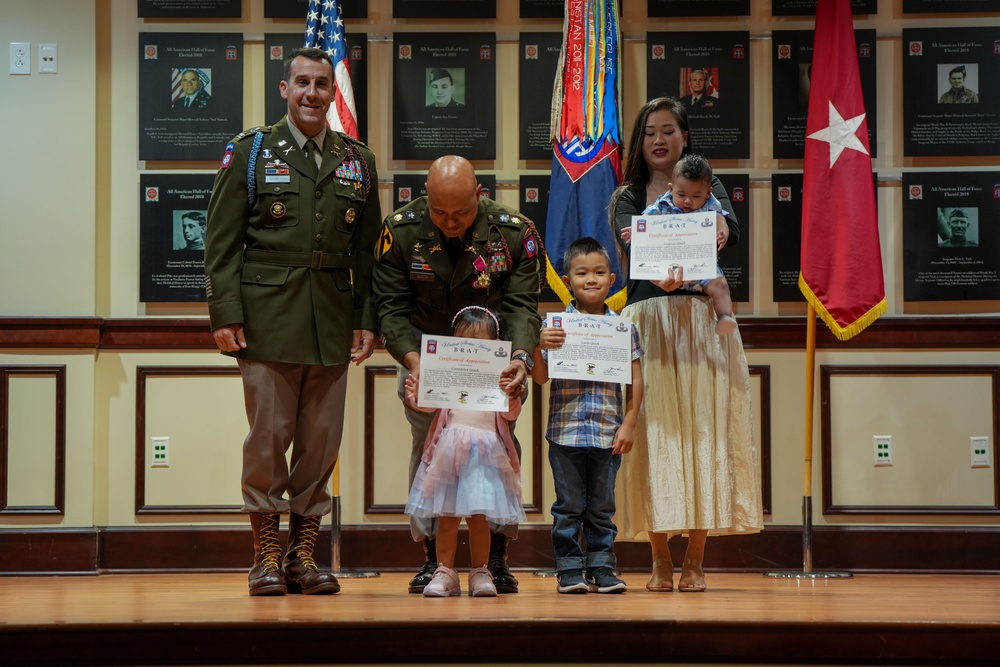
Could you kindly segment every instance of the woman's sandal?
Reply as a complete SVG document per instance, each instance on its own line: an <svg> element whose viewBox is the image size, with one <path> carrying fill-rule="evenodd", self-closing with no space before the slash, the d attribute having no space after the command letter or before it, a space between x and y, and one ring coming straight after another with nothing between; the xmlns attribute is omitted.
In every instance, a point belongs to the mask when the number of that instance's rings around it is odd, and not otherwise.
<svg viewBox="0 0 1000 667"><path fill-rule="evenodd" d="M704 573L702 569L701 562L693 559L687 559L683 562L681 578L678 583L678 590L681 592L704 592L707 587L705 582Z"/></svg>
<svg viewBox="0 0 1000 667"><path fill-rule="evenodd" d="M673 589L673 565L670 558L654 560L652 566L652 575L645 587L652 592L671 592Z"/></svg>

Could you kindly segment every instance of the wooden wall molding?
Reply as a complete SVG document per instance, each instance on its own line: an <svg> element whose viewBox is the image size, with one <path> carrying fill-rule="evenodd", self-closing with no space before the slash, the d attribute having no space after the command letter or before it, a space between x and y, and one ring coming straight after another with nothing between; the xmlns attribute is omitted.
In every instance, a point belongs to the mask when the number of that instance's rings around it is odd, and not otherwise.
<svg viewBox="0 0 1000 667"><path fill-rule="evenodd" d="M997 412L997 401L1000 394L1000 366L948 365L870 365L860 366L820 365L820 385L823 513L827 515L877 515L964 516L987 515L995 516L1000 514L1000 467L997 463L1000 452L1000 416ZM833 500L832 455L832 414L831 383L833 376L882 376L886 375L907 376L986 376L992 378L993 431L991 455L994 493L993 504L985 506L927 505L836 505Z"/></svg>
<svg viewBox="0 0 1000 667"><path fill-rule="evenodd" d="M66 317L0 317L0 348L78 348L116 350L143 349L191 349L216 350L207 318L122 318ZM859 350L864 349L1000 349L1000 316L885 316L878 319L863 332L847 341L840 341L825 327L817 327L816 344L819 349ZM745 317L740 319L740 333L746 349L805 349L806 321L802 316L783 317Z"/></svg>
<svg viewBox="0 0 1000 667"><path fill-rule="evenodd" d="M771 465L771 416L770 365L749 365L748 369L750 376L759 378L760 386L760 420L761 440L758 444L760 449L761 477L761 498L762 510L765 517L771 516L772 498Z"/></svg>
<svg viewBox="0 0 1000 667"><path fill-rule="evenodd" d="M146 381L151 377L207 377L240 376L240 371L237 367L215 366L137 366L136 371L136 388L134 472L135 515L194 515L217 514L240 514L243 505L148 505L145 498L146 462Z"/></svg>
<svg viewBox="0 0 1000 667"><path fill-rule="evenodd" d="M0 515L54 515L63 516L65 511L66 459L66 365L9 365L0 367ZM17 375L52 376L56 383L54 409L55 413L54 454L54 496L52 505L32 506L13 506L8 504L9 449L10 389L10 378Z"/></svg>
<svg viewBox="0 0 1000 667"><path fill-rule="evenodd" d="M95 528L0 529L0 575L170 572L247 571L252 561L252 537L249 524L238 526L143 526ZM995 555L1000 526L897 527L889 526L821 526L813 528L813 565L816 570L844 570L856 572L1000 574ZM705 568L713 571L758 572L801 568L803 560L801 526L768 526L759 534L710 538ZM413 542L407 524L341 527L341 566L345 570L415 571L424 560L421 546ZM529 525L520 527L518 540L510 544L509 561L514 570L551 570L554 564L549 526ZM650 549L645 542L620 542L615 545L620 569L627 571L649 571ZM317 561L329 568L331 550L330 525L324 525L317 543ZM681 563L685 541L671 540L673 562ZM468 567L468 551L459 549L457 567Z"/></svg>

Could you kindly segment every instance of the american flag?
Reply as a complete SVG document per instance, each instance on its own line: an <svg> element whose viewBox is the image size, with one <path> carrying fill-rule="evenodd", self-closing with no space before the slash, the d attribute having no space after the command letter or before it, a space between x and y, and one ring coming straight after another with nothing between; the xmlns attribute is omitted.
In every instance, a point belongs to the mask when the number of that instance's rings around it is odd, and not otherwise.
<svg viewBox="0 0 1000 667"><path fill-rule="evenodd" d="M357 113L351 80L348 54L342 16L340 9L340 0L309 0L304 46L321 48L332 58L334 66L334 99L327 113L327 117L330 127L358 139Z"/></svg>

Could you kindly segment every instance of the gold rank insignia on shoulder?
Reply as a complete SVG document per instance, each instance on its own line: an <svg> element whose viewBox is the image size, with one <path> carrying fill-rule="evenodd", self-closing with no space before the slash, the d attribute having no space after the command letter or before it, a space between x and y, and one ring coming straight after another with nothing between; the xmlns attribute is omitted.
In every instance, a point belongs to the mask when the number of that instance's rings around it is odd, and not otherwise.
<svg viewBox="0 0 1000 667"><path fill-rule="evenodd" d="M345 220L347 224L352 224L356 217L356 211L353 207L349 208L345 214Z"/></svg>
<svg viewBox="0 0 1000 667"><path fill-rule="evenodd" d="M393 220L394 222L398 222L402 220L402 215L397 213L393 216Z"/></svg>
<svg viewBox="0 0 1000 667"><path fill-rule="evenodd" d="M520 225L521 221L519 217L513 216L515 217L511 217L511 222L516 225Z"/></svg>

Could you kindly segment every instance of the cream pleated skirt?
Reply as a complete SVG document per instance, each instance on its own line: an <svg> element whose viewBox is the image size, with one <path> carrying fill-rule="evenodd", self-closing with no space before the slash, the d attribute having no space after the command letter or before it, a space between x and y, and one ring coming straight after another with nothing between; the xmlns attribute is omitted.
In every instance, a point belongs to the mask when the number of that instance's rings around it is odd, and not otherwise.
<svg viewBox="0 0 1000 667"><path fill-rule="evenodd" d="M755 442L748 369L739 331L721 339L714 331L717 319L709 299L681 295L648 299L626 306L622 314L637 324L644 352L642 360L644 393L632 452L623 456L616 486L618 540L647 541L649 532L676 534L693 529L706 529L712 535L759 532L762 528L760 454Z"/></svg>

